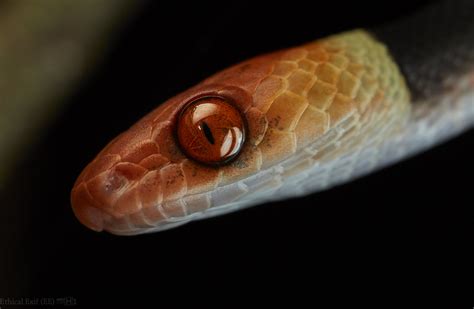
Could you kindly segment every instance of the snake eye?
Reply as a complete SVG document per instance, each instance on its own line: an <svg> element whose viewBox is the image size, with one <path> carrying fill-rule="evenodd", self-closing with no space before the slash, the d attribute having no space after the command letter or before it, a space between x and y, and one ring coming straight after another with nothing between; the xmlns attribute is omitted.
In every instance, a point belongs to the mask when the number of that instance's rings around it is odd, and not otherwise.
<svg viewBox="0 0 474 309"><path fill-rule="evenodd" d="M221 165L228 162L238 155L242 147L245 140L245 126L243 118L240 112L232 105L222 98L216 97L204 97L196 100L185 106L178 119L177 136L181 149L190 157L195 160L202 163L212 165Z"/></svg>

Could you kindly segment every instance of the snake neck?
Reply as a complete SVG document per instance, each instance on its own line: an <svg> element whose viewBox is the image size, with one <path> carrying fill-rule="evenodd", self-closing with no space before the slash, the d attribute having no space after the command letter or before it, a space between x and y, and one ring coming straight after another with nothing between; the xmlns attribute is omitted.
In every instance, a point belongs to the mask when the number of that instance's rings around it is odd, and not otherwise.
<svg viewBox="0 0 474 309"><path fill-rule="evenodd" d="M471 19L474 15L474 0L465 0L449 1L445 0L430 4L402 20L369 30L381 41L386 44L405 76L414 102L424 102L428 98L442 95L452 88L452 83L474 69L474 23Z"/></svg>

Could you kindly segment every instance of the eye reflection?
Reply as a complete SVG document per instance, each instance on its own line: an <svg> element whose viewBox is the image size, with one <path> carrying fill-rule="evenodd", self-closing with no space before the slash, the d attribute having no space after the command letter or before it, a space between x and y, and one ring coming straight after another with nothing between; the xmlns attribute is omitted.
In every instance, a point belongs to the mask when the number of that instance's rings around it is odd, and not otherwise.
<svg viewBox="0 0 474 309"><path fill-rule="evenodd" d="M205 164L214 165L221 165L227 163L237 156L243 146L245 139L245 125L244 120L238 109L224 99L217 97L205 97L197 100L185 106L178 119L177 132L178 141L181 148L186 155L194 160Z"/></svg>
<svg viewBox="0 0 474 309"><path fill-rule="evenodd" d="M238 128L234 127L227 132L227 133L222 144L222 146L220 150L221 156L232 156L236 154L236 153L239 149L237 147L233 147L235 143L240 143L242 139L242 133Z"/></svg>
<svg viewBox="0 0 474 309"><path fill-rule="evenodd" d="M192 115L193 123L193 124L197 124L198 123L202 120L216 113L216 105L215 105L211 103L203 103L198 107L200 108L196 108L194 114Z"/></svg>

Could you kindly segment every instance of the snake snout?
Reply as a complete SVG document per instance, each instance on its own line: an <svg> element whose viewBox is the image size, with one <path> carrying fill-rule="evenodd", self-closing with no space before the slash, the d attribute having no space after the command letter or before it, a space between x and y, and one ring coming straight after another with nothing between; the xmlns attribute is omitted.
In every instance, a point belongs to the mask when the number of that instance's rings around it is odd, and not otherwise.
<svg viewBox="0 0 474 309"><path fill-rule="evenodd" d="M133 200L133 193L138 180L142 177L146 170L138 165L128 162L122 162L117 158L110 158L103 159L100 156L87 167L84 173L77 181L71 194L71 201L74 212L79 221L93 230L98 231L102 231L106 222L112 217L119 218L135 210L139 205L138 201Z"/></svg>
<svg viewBox="0 0 474 309"><path fill-rule="evenodd" d="M71 196L71 202L74 213L76 217L82 224L95 231L102 231L104 226L104 213L99 206L90 193L86 186L86 183L81 183L73 189Z"/></svg>

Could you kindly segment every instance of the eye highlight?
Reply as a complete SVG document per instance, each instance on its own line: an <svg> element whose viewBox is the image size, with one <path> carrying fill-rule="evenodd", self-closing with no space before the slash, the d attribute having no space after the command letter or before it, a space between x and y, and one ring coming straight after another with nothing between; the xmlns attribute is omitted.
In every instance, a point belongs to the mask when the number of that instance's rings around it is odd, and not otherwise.
<svg viewBox="0 0 474 309"><path fill-rule="evenodd" d="M188 156L198 162L210 165L221 165L227 163L237 156L243 146L245 139L245 122L239 110L224 99L219 97L205 97L196 100L185 106L179 117L177 125L177 136L180 147Z"/></svg>

